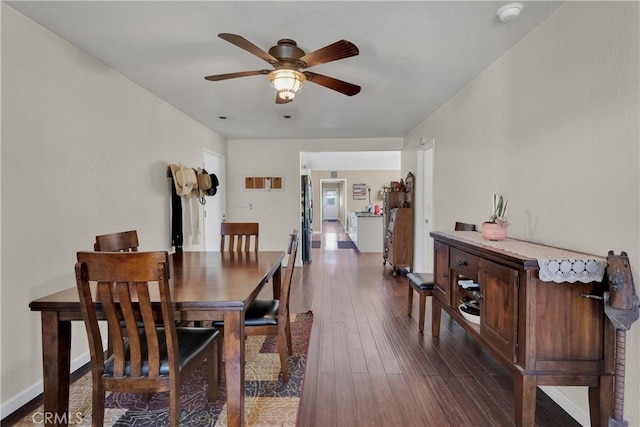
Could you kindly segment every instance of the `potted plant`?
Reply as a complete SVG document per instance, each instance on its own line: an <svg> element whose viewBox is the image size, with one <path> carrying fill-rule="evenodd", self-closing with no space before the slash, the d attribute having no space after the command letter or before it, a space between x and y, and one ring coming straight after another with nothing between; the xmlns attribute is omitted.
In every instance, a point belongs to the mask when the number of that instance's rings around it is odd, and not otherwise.
<svg viewBox="0 0 640 427"><path fill-rule="evenodd" d="M493 213L489 221L482 223L482 234L484 239L487 240L500 241L506 239L508 222L506 216L506 212L509 201L505 201L501 193L494 193L493 198Z"/></svg>

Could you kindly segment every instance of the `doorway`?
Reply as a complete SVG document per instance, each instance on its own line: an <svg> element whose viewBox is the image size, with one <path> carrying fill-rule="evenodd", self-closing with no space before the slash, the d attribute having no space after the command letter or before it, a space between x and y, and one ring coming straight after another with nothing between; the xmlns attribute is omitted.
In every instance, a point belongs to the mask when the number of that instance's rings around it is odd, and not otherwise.
<svg viewBox="0 0 640 427"><path fill-rule="evenodd" d="M320 209L316 218L319 224L314 222L314 232L323 232L322 225L325 221L339 221L346 227L346 212L347 208L346 191L346 179L340 178L332 178L330 179L320 179L320 189L316 196L320 199L321 198L319 205ZM325 190L335 190L336 192L330 194L330 198L335 197L335 205L325 206ZM329 209L329 216L326 215L325 210ZM333 201L329 201L329 203L333 203Z"/></svg>
<svg viewBox="0 0 640 427"><path fill-rule="evenodd" d="M207 150L203 150L203 162L204 168L208 173L216 175L220 183L214 196L210 197L205 197L206 202L204 206L204 251L219 251L220 247L220 225L226 219L224 182L225 174L225 158Z"/></svg>
<svg viewBox="0 0 640 427"><path fill-rule="evenodd" d="M323 188L323 216L322 220L331 221L337 221L339 217L340 199L340 193L339 188Z"/></svg>

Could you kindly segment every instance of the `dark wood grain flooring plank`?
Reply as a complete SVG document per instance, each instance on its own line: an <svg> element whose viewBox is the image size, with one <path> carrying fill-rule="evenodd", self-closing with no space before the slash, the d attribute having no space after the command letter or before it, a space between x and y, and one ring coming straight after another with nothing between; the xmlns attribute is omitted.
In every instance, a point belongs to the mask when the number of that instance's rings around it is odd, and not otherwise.
<svg viewBox="0 0 640 427"><path fill-rule="evenodd" d="M452 424L450 419L445 414L441 408L437 399L433 397L433 393L424 377L408 375L406 376L407 386L410 391L410 396L415 402L422 420L422 424L428 426L432 426L447 427L445 426L457 427Z"/></svg>
<svg viewBox="0 0 640 427"><path fill-rule="evenodd" d="M352 377L354 388L354 396L356 400L357 406L357 426L362 427L368 427L381 426L380 421L380 416L378 412L378 408L373 391L373 387L369 375L355 374Z"/></svg>
<svg viewBox="0 0 640 427"><path fill-rule="evenodd" d="M387 379L387 375L371 375L370 378L374 396L380 418L380 424L383 426L405 426L409 425L403 415L398 409L396 400L394 399L394 395ZM398 396L399 399L404 397L402 396Z"/></svg>
<svg viewBox="0 0 640 427"><path fill-rule="evenodd" d="M330 427L337 426L336 411L337 411L336 400L336 392L334 374L319 372L318 375L318 381L315 417L313 425L319 427Z"/></svg>
<svg viewBox="0 0 640 427"><path fill-rule="evenodd" d="M355 396L355 389L352 378L352 375L347 372L339 372L335 374L336 402L336 425L342 427L351 427L357 425L357 418L358 414L357 403Z"/></svg>
<svg viewBox="0 0 640 427"><path fill-rule="evenodd" d="M344 325L347 336L348 353L351 367L351 373L356 374L364 374L368 372L367 365L361 340L356 322L349 322Z"/></svg>
<svg viewBox="0 0 640 427"><path fill-rule="evenodd" d="M429 376L424 379L431 393L431 397L438 403L439 407L449 422L450 425L458 427L466 426L483 427L492 427L491 423L484 415L482 411L476 404L473 398L459 381L457 377L452 377L445 383L439 376Z"/></svg>
<svg viewBox="0 0 640 427"><path fill-rule="evenodd" d="M492 395L485 390L475 377L468 375L461 375L458 378L472 398L475 404L476 404L480 407L485 418L495 427L502 426L509 426L514 423L513 416L513 412L512 408L506 408L506 410L494 399Z"/></svg>
<svg viewBox="0 0 640 427"><path fill-rule="evenodd" d="M371 375L383 375L385 372L383 363L377 348L373 334L370 328L370 324L365 322L357 322L357 325L367 366L368 372Z"/></svg>
<svg viewBox="0 0 640 427"><path fill-rule="evenodd" d="M319 344L319 361L318 372L323 373L331 373L335 372L334 349L333 322L327 321L321 323L320 337Z"/></svg>

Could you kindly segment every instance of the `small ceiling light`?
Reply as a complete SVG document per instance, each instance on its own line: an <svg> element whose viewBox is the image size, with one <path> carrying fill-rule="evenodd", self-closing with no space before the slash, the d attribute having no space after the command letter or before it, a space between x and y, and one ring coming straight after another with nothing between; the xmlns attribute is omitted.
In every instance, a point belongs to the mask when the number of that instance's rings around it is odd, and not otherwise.
<svg viewBox="0 0 640 427"><path fill-rule="evenodd" d="M297 92L301 89L306 78L302 73L296 70L288 69L276 69L268 74L268 77L272 85L277 91L279 97L284 100L290 100L294 98Z"/></svg>
<svg viewBox="0 0 640 427"><path fill-rule="evenodd" d="M523 4L519 3L513 3L502 6L498 9L497 14L500 21L505 23L514 20L518 18L523 8Z"/></svg>

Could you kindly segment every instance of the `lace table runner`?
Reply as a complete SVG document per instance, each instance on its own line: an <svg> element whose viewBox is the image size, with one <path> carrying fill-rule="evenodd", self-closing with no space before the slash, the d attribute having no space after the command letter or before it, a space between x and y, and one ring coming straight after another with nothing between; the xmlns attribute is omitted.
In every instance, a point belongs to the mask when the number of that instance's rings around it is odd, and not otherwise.
<svg viewBox="0 0 640 427"><path fill-rule="evenodd" d="M573 283L577 282L588 283L594 281L602 281L606 267L606 259L600 257L518 240L507 239L503 241L491 241L485 240L480 232L468 231L455 231L448 234L460 240L474 243L509 252L520 257L528 258L537 260L539 267L539 279L546 282L562 283L566 282Z"/></svg>

